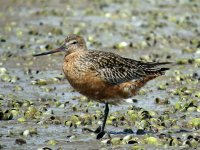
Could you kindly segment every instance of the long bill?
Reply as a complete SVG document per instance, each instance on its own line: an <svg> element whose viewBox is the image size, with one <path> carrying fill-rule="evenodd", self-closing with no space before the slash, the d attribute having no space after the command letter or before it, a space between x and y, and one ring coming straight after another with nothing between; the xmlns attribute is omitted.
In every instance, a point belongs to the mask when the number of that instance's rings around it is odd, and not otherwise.
<svg viewBox="0 0 200 150"><path fill-rule="evenodd" d="M38 54L33 54L34 57L39 56L51 54L59 52L65 51L66 47L65 49L65 46L62 46L58 48L50 51L45 52Z"/></svg>

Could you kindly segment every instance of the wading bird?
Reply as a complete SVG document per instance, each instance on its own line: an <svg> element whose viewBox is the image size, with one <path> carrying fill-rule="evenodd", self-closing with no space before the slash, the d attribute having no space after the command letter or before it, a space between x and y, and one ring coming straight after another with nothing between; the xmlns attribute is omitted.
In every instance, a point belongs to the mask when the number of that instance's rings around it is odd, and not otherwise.
<svg viewBox="0 0 200 150"><path fill-rule="evenodd" d="M60 52L64 52L65 54L63 66L63 70L66 77L72 87L82 94L95 101L105 104L104 117L103 123L101 127L100 126L100 131L97 135L97 139L102 138L106 132L104 131L107 118L109 111L109 104L119 104L126 99L136 95L138 90L142 87L149 81L155 78L164 74L169 68L159 66L169 64L169 62L144 62L122 57L119 55L110 52L91 50L87 49L85 40L79 35L72 34L67 36L63 44L58 48L54 50L38 54L34 54L33 56L40 56Z"/></svg>

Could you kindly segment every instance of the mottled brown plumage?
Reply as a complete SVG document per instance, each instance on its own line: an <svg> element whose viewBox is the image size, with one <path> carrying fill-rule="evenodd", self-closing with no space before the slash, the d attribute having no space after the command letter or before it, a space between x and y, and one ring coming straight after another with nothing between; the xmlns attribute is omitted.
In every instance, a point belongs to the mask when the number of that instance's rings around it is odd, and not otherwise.
<svg viewBox="0 0 200 150"><path fill-rule="evenodd" d="M63 68L65 74L67 79L74 89L75 88L78 92L94 100L99 102L106 103L106 107L108 111L108 104L117 104L121 102L125 99L136 95L138 90L142 87L149 81L159 76L165 74L163 73L170 68L163 68L158 66L162 65L169 64L168 62L163 62L159 63L153 62L146 63L127 58L122 57L119 55L113 53L101 51L88 50L86 46L85 40L80 36L72 34L68 36L65 40L63 45L59 48L52 51L34 55L34 56L38 56L43 55L64 51L65 53ZM105 120L106 122L108 112L105 112L105 117L103 126L100 135L96 138L100 138L104 132Z"/></svg>

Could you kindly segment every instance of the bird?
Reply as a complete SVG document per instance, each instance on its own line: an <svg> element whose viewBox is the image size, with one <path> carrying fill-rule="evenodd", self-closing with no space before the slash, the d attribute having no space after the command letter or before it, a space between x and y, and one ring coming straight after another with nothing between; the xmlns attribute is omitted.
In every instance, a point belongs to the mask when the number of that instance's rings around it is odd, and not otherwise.
<svg viewBox="0 0 200 150"><path fill-rule="evenodd" d="M53 50L33 55L34 57L46 55L60 52L64 52L64 62L62 68L67 80L74 89L83 95L95 101L105 104L104 115L102 126L99 127L96 139L101 139L106 133L105 128L106 122L109 112L109 104L118 105L123 102L127 99L137 95L137 93L147 82L165 74L166 71L171 68L162 66L172 63L170 62L145 62L124 57L114 53L101 50L92 50L87 48L86 42L82 36L75 34L69 34L65 39L63 43L60 47Z"/></svg>

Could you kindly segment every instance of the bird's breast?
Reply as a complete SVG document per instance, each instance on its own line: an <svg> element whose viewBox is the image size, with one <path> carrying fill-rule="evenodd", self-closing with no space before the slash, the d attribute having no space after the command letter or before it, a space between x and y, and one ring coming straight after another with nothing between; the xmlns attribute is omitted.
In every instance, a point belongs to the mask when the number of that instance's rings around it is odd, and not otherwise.
<svg viewBox="0 0 200 150"><path fill-rule="evenodd" d="M84 68L87 68L82 66L85 64L81 64L80 59L80 54L76 53L71 53L73 54L66 55L64 59L63 68L64 73L66 77L70 83L73 82L71 83L78 84L82 80L85 75L86 71Z"/></svg>
<svg viewBox="0 0 200 150"><path fill-rule="evenodd" d="M82 56L83 58L83 55L77 54L70 54L70 55L65 57L63 66L63 70L66 77L69 82L73 88L80 92L80 93L84 95L92 98L96 98L95 95L99 95L100 92L101 94L101 90L105 88L105 84L98 75L98 73L94 70L92 68L92 64L86 61L83 61Z"/></svg>

